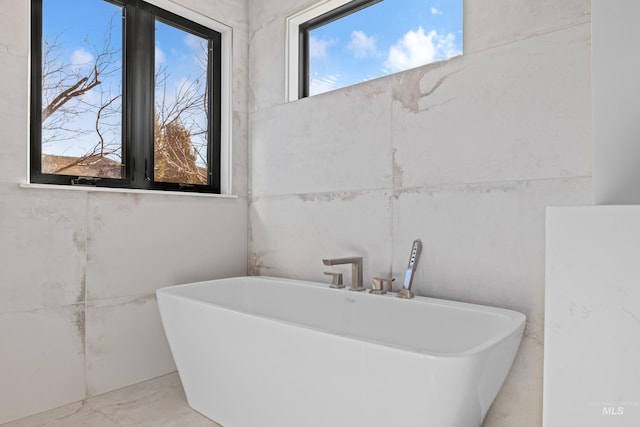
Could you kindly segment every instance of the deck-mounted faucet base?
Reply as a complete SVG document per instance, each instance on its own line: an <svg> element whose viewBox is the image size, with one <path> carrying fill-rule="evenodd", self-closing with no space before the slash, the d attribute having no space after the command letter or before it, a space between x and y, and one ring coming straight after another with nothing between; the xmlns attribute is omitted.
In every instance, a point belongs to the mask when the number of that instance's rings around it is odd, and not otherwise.
<svg viewBox="0 0 640 427"><path fill-rule="evenodd" d="M332 284L329 286L332 288L336 288L338 289L346 287L343 283L343 277L342 273L332 272L326 272L323 274L332 276Z"/></svg>
<svg viewBox="0 0 640 427"><path fill-rule="evenodd" d="M402 288L397 294L397 298L407 299L411 299L414 298L415 295L413 293L410 289L406 289Z"/></svg>
<svg viewBox="0 0 640 427"><path fill-rule="evenodd" d="M362 268L363 258L361 257L350 257L348 258L322 259L323 265L331 266L343 264L352 264L352 284L349 290L354 291L363 291L366 289L363 285L363 266Z"/></svg>
<svg viewBox="0 0 640 427"><path fill-rule="evenodd" d="M384 284L387 283L388 285L389 291L392 291L392 284L395 279L393 278L387 278L375 277L371 283L371 289L369 293L377 295L382 295L387 293L387 290L384 289Z"/></svg>

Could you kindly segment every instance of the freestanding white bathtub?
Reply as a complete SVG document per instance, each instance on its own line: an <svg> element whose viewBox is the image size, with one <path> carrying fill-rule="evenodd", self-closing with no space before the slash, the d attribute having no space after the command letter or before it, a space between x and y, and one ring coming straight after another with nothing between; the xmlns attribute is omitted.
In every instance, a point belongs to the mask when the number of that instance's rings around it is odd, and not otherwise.
<svg viewBox="0 0 640 427"><path fill-rule="evenodd" d="M330 288L325 284L266 277L239 277L164 288L157 291L160 312L166 333L190 406L225 427L371 427L380 426L479 427L509 371L520 343L526 316L510 310L421 297L408 300L395 299L393 294L375 295Z"/></svg>

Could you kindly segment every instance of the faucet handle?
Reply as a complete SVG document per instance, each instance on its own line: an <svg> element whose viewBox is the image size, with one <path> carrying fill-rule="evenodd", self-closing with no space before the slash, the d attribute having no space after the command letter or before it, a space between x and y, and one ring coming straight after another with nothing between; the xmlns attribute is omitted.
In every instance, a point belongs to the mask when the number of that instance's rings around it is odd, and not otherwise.
<svg viewBox="0 0 640 427"><path fill-rule="evenodd" d="M388 292L384 288L384 284L388 282L389 291L393 290L392 289L392 283L396 278L386 278L376 277L372 279L372 288L369 292L372 294L376 294L380 295L385 294Z"/></svg>
<svg viewBox="0 0 640 427"><path fill-rule="evenodd" d="M332 288L344 288L345 286L343 283L343 277L342 273L338 272L324 272L325 275L329 275L332 276L332 284L329 286Z"/></svg>
<svg viewBox="0 0 640 427"><path fill-rule="evenodd" d="M398 298L407 299L411 299L415 296L411 290L406 288L402 288L397 294L396 297Z"/></svg>

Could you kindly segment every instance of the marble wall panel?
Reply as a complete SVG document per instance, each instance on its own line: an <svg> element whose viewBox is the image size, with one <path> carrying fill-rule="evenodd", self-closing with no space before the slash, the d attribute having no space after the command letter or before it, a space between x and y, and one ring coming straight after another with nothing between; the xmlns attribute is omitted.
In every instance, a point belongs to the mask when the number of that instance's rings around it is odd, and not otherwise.
<svg viewBox="0 0 640 427"><path fill-rule="evenodd" d="M622 427L640 425L640 391L637 374L640 370L640 298L638 254L640 250L640 206L608 205L610 206L551 207L547 210L544 377L544 403L543 426L558 427L571 424L587 427Z"/></svg>
<svg viewBox="0 0 640 427"><path fill-rule="evenodd" d="M585 24L479 53L454 59L446 63L421 68L396 76L393 91L393 140L396 166L401 172L401 186L407 187L447 183L469 183L591 175L590 125L589 25Z"/></svg>
<svg viewBox="0 0 640 427"><path fill-rule="evenodd" d="M235 111L232 116L233 124L232 166L232 194L246 199L248 195L249 163L248 142L248 124L249 122L247 113Z"/></svg>
<svg viewBox="0 0 640 427"><path fill-rule="evenodd" d="M2 77L0 81L0 140L0 156L2 163L0 170L0 182L22 182L26 179L28 117L27 112L29 72L28 63L29 37L22 28L28 28L28 2L12 2L8 0L0 0L0 62L2 70Z"/></svg>
<svg viewBox="0 0 640 427"><path fill-rule="evenodd" d="M0 314L0 404L0 424L71 402L83 399L85 395L84 348L83 336L84 318L84 305L71 305L56 308Z"/></svg>
<svg viewBox="0 0 640 427"><path fill-rule="evenodd" d="M86 303L86 364L87 392L90 397L175 371L175 367L161 322L154 293L131 298L119 298Z"/></svg>
<svg viewBox="0 0 640 427"><path fill-rule="evenodd" d="M226 276L241 275L246 272L246 201L242 199L219 199L155 195L91 193L89 201L89 216L87 264L87 300L150 294L160 287Z"/></svg>
<svg viewBox="0 0 640 427"><path fill-rule="evenodd" d="M345 284L351 284L351 266L324 266L321 259L360 256L364 258L363 269L364 283L368 285L373 277L390 274L390 256L391 198L389 193L383 191L361 192L324 193L262 197L253 201L250 212L251 221L249 262L250 274L297 278L331 283L331 277L322 274L326 271L342 272Z"/></svg>
<svg viewBox="0 0 640 427"><path fill-rule="evenodd" d="M248 149L248 127L249 123L248 112L248 101L249 91L247 83L249 70L248 63L248 34L240 29L233 28L233 74L232 103L233 107L232 118L232 194L247 198L248 192L248 164L249 160Z"/></svg>
<svg viewBox="0 0 640 427"><path fill-rule="evenodd" d="M414 284L418 293L424 295L506 307L520 311L531 317L544 309L544 244L545 210L548 205L578 205L590 202L591 178L573 178L568 179L525 181L432 187L409 190L400 193L394 203L393 242L393 272L402 276L407 265L411 242L416 238L422 239L423 249Z"/></svg>
<svg viewBox="0 0 640 427"><path fill-rule="evenodd" d="M232 107L233 111L245 113L248 112L248 104L249 88L247 83L249 72L249 40L248 33L240 28L233 27L233 38L232 51L233 65L232 69L233 75L233 83L232 94L233 100Z"/></svg>
<svg viewBox="0 0 640 427"><path fill-rule="evenodd" d="M261 110L267 107L282 104L285 99L285 84L286 80L285 73L286 68L285 35L286 28L284 16L283 18L263 24L257 31L249 33L249 64L248 69L249 73L248 88L248 111L253 112Z"/></svg>
<svg viewBox="0 0 640 427"><path fill-rule="evenodd" d="M27 81L25 74L27 70L27 58L12 62L19 67L12 67L6 72L7 81L0 80L0 91L3 95L0 99L0 123L2 127L0 131L0 156L3 165L0 169L0 183L15 183L26 182L27 178L28 138L28 120L26 110L26 90L16 92L12 87L17 83L22 82L26 87ZM0 52L0 64L5 64L4 58ZM4 96L10 98L5 100Z"/></svg>
<svg viewBox="0 0 640 427"><path fill-rule="evenodd" d="M86 219L87 203L86 194L82 192L66 192L31 189L22 189L15 184L0 184L0 259L2 263L0 270L0 313L34 310L42 308L59 307L84 301L86 246Z"/></svg>
<svg viewBox="0 0 640 427"><path fill-rule="evenodd" d="M593 119L594 195L594 203L607 205L628 204L640 204L640 195L638 159L640 155L640 122L638 118L637 100L640 94L640 56L636 54L637 26L634 19L640 14L640 3L632 0L619 0L614 3L601 0L593 0L592 47L593 56L592 65Z"/></svg>
<svg viewBox="0 0 640 427"><path fill-rule="evenodd" d="M317 0L272 0L268 2L249 0L249 9L250 33L254 33L266 24L270 23L275 20L281 20L281 18L289 16L320 2Z"/></svg>
<svg viewBox="0 0 640 427"><path fill-rule="evenodd" d="M251 190L253 195L302 193L389 188L392 181L391 140L391 114L389 102L390 96L389 88L379 82L370 82L349 90L331 92L256 113L251 114Z"/></svg>
<svg viewBox="0 0 640 427"><path fill-rule="evenodd" d="M532 2L527 0L476 0L464 2L464 50L468 53L525 39L529 37L581 24L590 22L591 4L590 0L566 0L562 1L546 0Z"/></svg>
<svg viewBox="0 0 640 427"><path fill-rule="evenodd" d="M17 3L10 0L0 0L0 31L3 36L0 40L0 52L10 54L22 54L27 52L29 44L29 37L25 37L23 29L27 27L29 22L28 17L28 11L30 7L28 2L21 2Z"/></svg>

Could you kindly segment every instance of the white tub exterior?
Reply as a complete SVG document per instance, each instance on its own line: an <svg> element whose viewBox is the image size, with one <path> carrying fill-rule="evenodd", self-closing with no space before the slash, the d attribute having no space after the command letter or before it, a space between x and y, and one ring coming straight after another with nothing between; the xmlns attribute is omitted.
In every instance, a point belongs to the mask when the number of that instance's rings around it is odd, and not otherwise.
<svg viewBox="0 0 640 427"><path fill-rule="evenodd" d="M509 371L520 343L525 321L524 315L510 310L421 297L411 300L332 289L324 284L265 277L239 277L164 288L157 291L162 320L190 406L225 427L403 426L476 427L480 425Z"/></svg>

